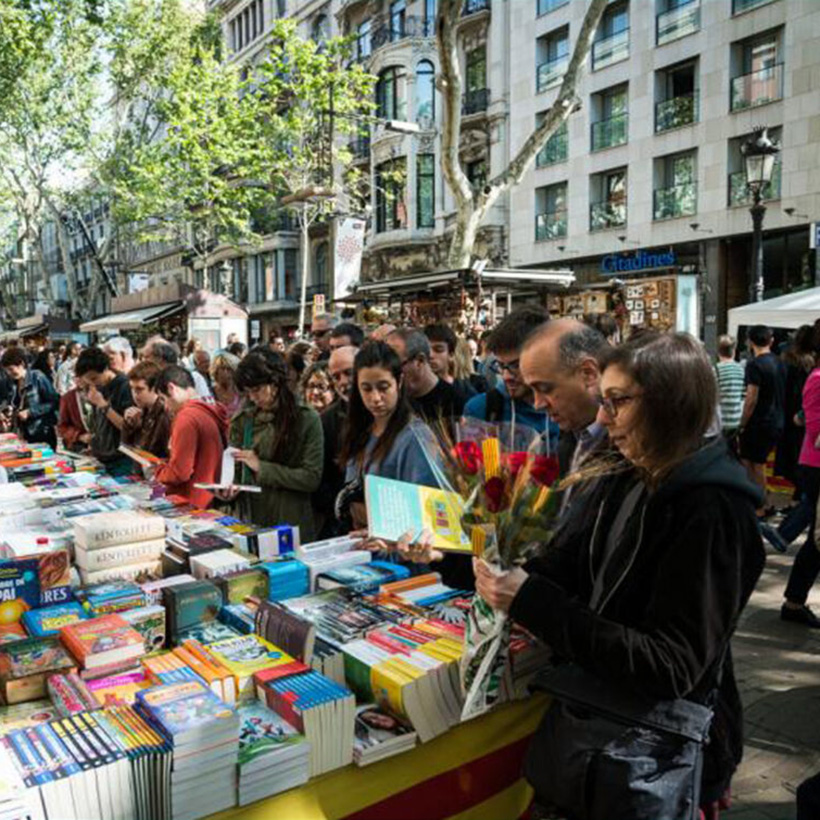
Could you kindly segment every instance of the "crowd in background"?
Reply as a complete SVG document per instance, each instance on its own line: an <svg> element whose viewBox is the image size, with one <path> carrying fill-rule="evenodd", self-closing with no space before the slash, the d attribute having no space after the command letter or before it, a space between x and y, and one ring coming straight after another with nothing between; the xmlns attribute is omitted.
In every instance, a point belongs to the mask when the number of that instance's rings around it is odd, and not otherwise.
<svg viewBox="0 0 820 820"><path fill-rule="evenodd" d="M501 574L433 549L423 537L385 546L416 563L435 564L448 583L477 589L486 600L595 676L660 700L684 698L717 704L699 795L705 817L717 816L742 751L742 713L727 642L763 568L762 536L781 552L806 529L809 536L796 557L781 613L782 619L815 628L820 622L805 602L820 569L814 531L820 483L820 326L802 328L776 353L770 328L750 328L746 360L739 362L734 339L721 337L718 360L710 362L700 343L685 334L636 333L620 344L616 323L553 320L538 306L523 306L477 337L460 335L443 322L415 328L383 325L369 331L325 313L313 318L310 341L289 342L278 330L250 349L232 337L221 350L204 350L194 338L183 349L159 336L149 338L137 352L123 336L84 349L75 342L49 347L10 343L0 358L0 425L27 439L94 455L113 476L134 473L135 463L119 449L123 443L149 452L161 460L145 473L198 506L229 506L250 523L299 525L303 542L366 528L364 478L370 474L437 487L434 440L462 418L532 429L542 453L558 456L562 476L590 478L568 482L561 496L560 527L550 550L534 561ZM771 525L772 507L765 499L767 458L776 449L776 472L795 484L793 505L777 528ZM220 484L223 450L235 447L235 482L212 492L197 485ZM548 802L558 786L531 777L538 796ZM262 486L263 493L242 493L235 484Z"/></svg>

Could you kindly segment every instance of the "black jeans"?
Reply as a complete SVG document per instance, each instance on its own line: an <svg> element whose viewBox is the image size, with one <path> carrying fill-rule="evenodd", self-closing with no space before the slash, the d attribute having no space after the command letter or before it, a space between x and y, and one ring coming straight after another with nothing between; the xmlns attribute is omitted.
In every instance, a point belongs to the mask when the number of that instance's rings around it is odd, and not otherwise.
<svg viewBox="0 0 820 820"><path fill-rule="evenodd" d="M810 505L811 513L807 538L804 544L796 556L785 592L785 598L790 602L797 604L805 604L809 593L820 572L820 552L817 548L814 535L817 505L820 494L820 468L806 468L803 474L804 478L802 487L805 495L805 502Z"/></svg>
<svg viewBox="0 0 820 820"><path fill-rule="evenodd" d="M816 774L800 784L797 790L797 820L816 820L820 815L820 774Z"/></svg>

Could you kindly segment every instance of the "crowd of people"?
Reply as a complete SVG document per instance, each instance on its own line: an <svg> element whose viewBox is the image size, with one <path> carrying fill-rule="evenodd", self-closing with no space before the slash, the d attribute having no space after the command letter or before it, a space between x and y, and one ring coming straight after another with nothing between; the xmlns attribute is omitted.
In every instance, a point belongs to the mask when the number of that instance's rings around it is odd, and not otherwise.
<svg viewBox="0 0 820 820"><path fill-rule="evenodd" d="M785 620L816 628L820 622L805 602L820 569L814 532L820 477L820 328L800 328L783 351L772 352L772 331L762 326L750 329L748 360L739 362L734 339L721 337L718 361L710 361L701 344L687 334L640 332L621 344L597 327L570 319L551 320L539 306L525 306L512 311L489 332L467 339L442 322L421 328L384 325L369 331L326 314L313 317L310 341L291 343L278 330L250 350L234 338L222 350L206 351L193 339L183 349L161 337L149 338L136 356L129 341L119 336L83 350L77 343L37 350L11 343L0 356L0 425L27 439L94 455L113 476L134 472L135 464L118 449L123 442L148 451L162 460L149 476L197 505L232 507L248 523L299 525L303 542L367 528L364 479L370 474L436 487L438 483L432 444L445 426L466 418L522 426L534 431L545 452L557 454L563 479L556 535L535 560L506 572L431 548L428 535L407 537L396 544L364 541L417 564L434 566L452 586L476 589L485 600L541 639L589 680L606 683L609 694L624 691L656 711L694 703L711 710L694 790L681 791L681 758L643 734L602 736L595 710L581 716L557 695L529 752L527 772L539 802L577 818L658 818L696 796L703 817L714 818L727 801L730 781L742 755L742 709L732 667L730 637L764 567L763 537L781 552L805 529L809 534L795 561L781 613ZM777 472L795 484L794 506L776 529L766 499L765 463L776 446ZM223 450L235 447L236 485L258 485L263 493L243 493L233 486L212 492L196 485L220 483ZM592 735L619 755L590 757L565 746ZM623 761L642 756L653 764L623 768Z"/></svg>

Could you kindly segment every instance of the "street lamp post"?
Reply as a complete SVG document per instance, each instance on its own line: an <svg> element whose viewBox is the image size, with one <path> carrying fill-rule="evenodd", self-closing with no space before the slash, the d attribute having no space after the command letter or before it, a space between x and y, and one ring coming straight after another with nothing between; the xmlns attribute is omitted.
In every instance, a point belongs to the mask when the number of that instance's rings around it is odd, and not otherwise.
<svg viewBox="0 0 820 820"><path fill-rule="evenodd" d="M763 300L764 280L762 229L766 208L762 203L764 187L771 182L776 158L780 150L780 145L768 137L767 128L763 127L757 130L748 140L741 145L741 150L744 160L747 187L752 196L753 203L750 209L753 227L752 260L749 288L749 302L758 302Z"/></svg>

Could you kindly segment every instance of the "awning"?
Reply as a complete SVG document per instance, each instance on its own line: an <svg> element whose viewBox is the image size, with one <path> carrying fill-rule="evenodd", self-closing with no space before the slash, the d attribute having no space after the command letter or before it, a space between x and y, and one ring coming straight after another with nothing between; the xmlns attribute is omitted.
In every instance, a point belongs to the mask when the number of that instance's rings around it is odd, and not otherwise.
<svg viewBox="0 0 820 820"><path fill-rule="evenodd" d="M39 324L20 328L16 333L19 338L32 336L47 335L49 331L49 325L44 322Z"/></svg>
<svg viewBox="0 0 820 820"><path fill-rule="evenodd" d="M180 311L184 308L184 302L180 300L169 303L144 308L137 310L112 314L81 324L79 329L83 332L98 332L108 330L121 331L136 330L149 323L163 319Z"/></svg>
<svg viewBox="0 0 820 820"><path fill-rule="evenodd" d="M769 299L733 308L728 311L728 332L736 337L739 326L767 325L774 328L795 329L803 325L813 325L820 316L820 286Z"/></svg>

